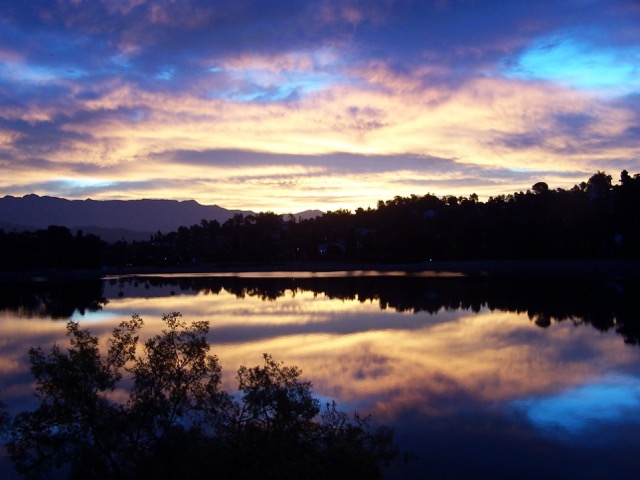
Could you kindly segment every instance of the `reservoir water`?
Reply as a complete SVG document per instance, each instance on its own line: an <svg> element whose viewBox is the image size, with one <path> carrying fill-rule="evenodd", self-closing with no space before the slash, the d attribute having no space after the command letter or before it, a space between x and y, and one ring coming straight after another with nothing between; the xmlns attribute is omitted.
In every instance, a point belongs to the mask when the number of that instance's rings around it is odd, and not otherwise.
<svg viewBox="0 0 640 480"><path fill-rule="evenodd" d="M413 462L390 469L388 478L529 478L636 479L640 468L640 328L639 287L637 281L623 278L472 277L395 272L352 272L310 273L274 272L214 275L117 277L82 281L5 283L0 294L0 398L12 414L36 406L26 350L31 346L50 347L55 341L64 346L67 320L76 320L106 341L113 327L136 312L144 319L143 337L159 332L161 315L179 310L186 321L205 320L210 321L209 341L223 368L225 389L234 391L237 367L259 365L265 352L288 365L297 365L313 384L315 395L323 400L335 400L342 410L371 414L374 422L392 426L399 447L414 454ZM12 478L10 463L2 459L3 478Z"/></svg>

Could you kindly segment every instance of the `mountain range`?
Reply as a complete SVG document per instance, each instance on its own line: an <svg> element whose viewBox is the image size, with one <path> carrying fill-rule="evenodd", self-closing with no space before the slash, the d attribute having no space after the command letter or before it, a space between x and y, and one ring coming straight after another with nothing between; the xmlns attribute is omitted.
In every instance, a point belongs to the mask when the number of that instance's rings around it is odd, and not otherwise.
<svg viewBox="0 0 640 480"><path fill-rule="evenodd" d="M165 233L177 230L181 226L188 226L199 224L202 220L217 221L221 224L238 214L247 215L255 215L253 211L229 210L216 205L202 205L193 200L185 201L147 199L137 200L75 200L31 194L20 197L6 196L0 199L0 228L6 230L32 230L45 228L51 225L65 226L75 233L80 230L87 234L96 234L106 241L129 240L148 240L149 236L159 231ZM294 218L314 218L323 212L312 210L294 214Z"/></svg>

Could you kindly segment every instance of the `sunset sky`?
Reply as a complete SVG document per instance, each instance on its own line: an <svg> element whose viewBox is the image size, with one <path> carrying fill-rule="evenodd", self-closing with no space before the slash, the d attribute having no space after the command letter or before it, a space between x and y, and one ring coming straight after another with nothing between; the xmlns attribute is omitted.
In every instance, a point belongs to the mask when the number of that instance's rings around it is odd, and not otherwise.
<svg viewBox="0 0 640 480"><path fill-rule="evenodd" d="M475 0L227 0L223 1L185 0L0 0L0 196L34 193L76 199L191 199L228 208L285 213L312 209L365 208L398 195L479 195L480 199L526 189L540 180L553 188L569 188L601 170L618 180L621 169L640 174L640 2L636 0L487 1Z"/></svg>

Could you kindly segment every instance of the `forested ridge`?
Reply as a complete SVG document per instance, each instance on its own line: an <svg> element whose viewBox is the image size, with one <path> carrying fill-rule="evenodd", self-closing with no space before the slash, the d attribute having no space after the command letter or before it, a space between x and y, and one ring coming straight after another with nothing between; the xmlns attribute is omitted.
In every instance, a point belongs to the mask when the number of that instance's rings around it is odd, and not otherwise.
<svg viewBox="0 0 640 480"><path fill-rule="evenodd" d="M553 189L543 182L536 183L528 191L493 197L482 203L474 193L467 197L424 195L414 195L378 202L376 208L331 211L312 219L285 218L270 211L252 215L237 215L222 224L204 219L198 224L180 227L177 231L166 233L159 232L146 241L106 243L94 235L72 234L67 228L54 226L33 232L0 232L0 268L5 271L41 267L72 268L95 268L105 266L173 266L212 263L316 261L401 262L419 262L427 260L572 259L640 258L640 175L622 171L616 185L609 174L599 171L584 182L569 189Z"/></svg>

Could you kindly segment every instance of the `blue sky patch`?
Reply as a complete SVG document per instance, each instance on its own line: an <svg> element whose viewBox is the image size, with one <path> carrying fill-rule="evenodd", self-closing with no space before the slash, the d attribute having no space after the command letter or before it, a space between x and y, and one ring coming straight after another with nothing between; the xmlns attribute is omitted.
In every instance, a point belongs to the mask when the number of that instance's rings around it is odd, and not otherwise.
<svg viewBox="0 0 640 480"><path fill-rule="evenodd" d="M505 73L510 77L545 80L555 82L573 88L595 91L610 95L623 95L640 90L640 49L632 47L613 47L567 36L550 36L535 42L521 54L517 61L509 64Z"/></svg>

